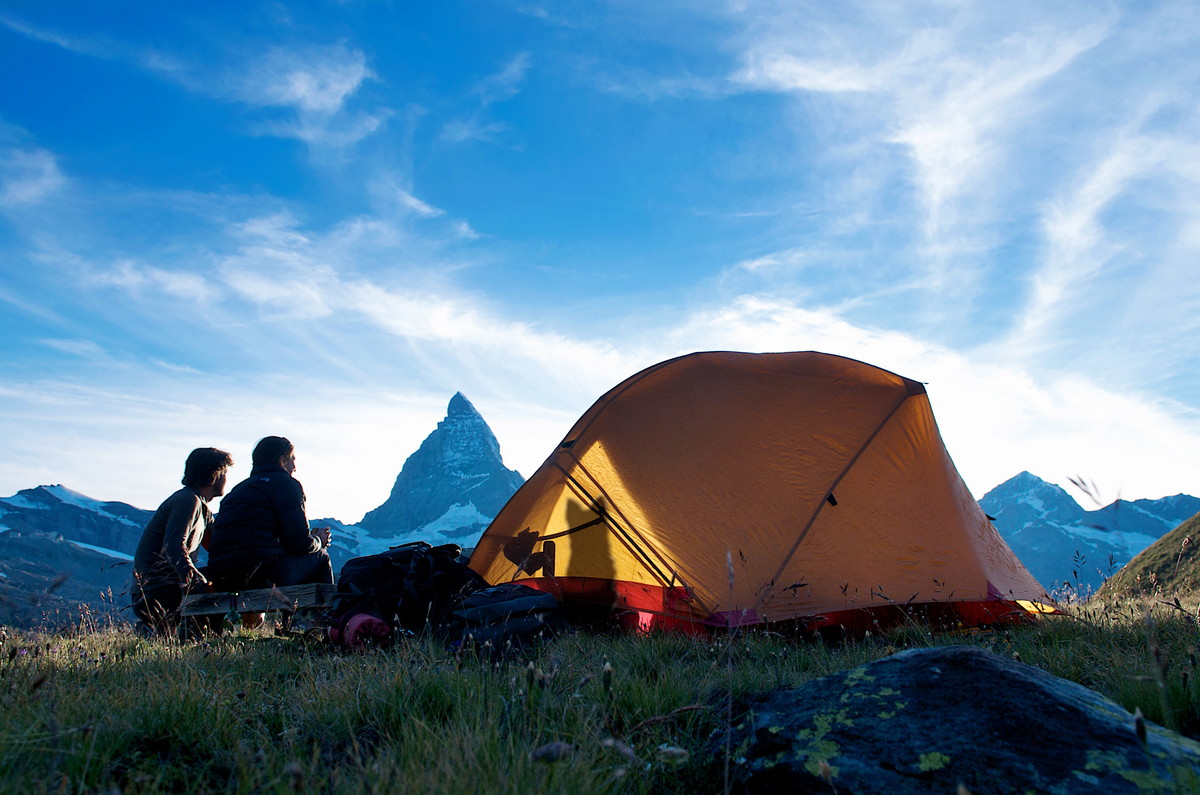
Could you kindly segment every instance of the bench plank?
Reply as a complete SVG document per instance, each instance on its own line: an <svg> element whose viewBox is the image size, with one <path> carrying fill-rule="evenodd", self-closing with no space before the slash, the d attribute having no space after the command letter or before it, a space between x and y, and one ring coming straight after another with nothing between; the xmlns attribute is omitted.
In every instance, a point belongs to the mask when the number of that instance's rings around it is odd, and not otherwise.
<svg viewBox="0 0 1200 795"><path fill-rule="evenodd" d="M289 611L325 607L331 604L337 588L330 584L306 584L300 585L248 590L237 593L237 612L266 612L278 610ZM223 614L229 612L234 594L226 592L188 594L182 599L180 614L186 616Z"/></svg>

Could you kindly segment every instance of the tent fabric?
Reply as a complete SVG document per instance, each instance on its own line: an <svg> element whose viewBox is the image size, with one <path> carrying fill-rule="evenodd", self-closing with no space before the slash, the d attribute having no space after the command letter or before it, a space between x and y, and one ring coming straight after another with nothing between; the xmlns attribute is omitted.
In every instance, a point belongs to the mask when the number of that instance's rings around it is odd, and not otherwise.
<svg viewBox="0 0 1200 795"><path fill-rule="evenodd" d="M699 352L663 362L634 375L601 397L577 422L559 446L500 511L475 548L470 565L490 582L520 581L575 601L679 621L731 626L800 619L822 624L837 616L925 604L955 606L963 623L992 623L984 619L1030 614L1017 603L1053 604L1046 593L1012 553L969 492L944 447L923 384L861 362L818 352L769 353Z"/></svg>

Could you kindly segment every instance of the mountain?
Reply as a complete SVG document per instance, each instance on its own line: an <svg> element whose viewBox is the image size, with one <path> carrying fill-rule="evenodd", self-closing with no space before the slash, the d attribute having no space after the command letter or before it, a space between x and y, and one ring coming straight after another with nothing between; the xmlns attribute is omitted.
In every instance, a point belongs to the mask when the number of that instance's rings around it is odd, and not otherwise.
<svg viewBox="0 0 1200 795"><path fill-rule="evenodd" d="M1200 512L1190 518L1146 548L1100 588L1096 595L1101 598L1117 598L1138 595L1167 598L1200 592Z"/></svg>
<svg viewBox="0 0 1200 795"><path fill-rule="evenodd" d="M153 512L118 502L102 502L57 484L23 490L8 498L0 498L0 624L58 627L91 616L112 616L127 605L131 561L142 531ZM379 552L390 546L420 540L435 544L451 542L472 548L489 522L524 480L517 472L504 467L495 435L468 399L459 392L450 400L446 416L405 462L388 499L355 526L330 518L309 520L312 527L329 527L332 538L330 552L336 572L348 558Z"/></svg>
<svg viewBox="0 0 1200 795"><path fill-rule="evenodd" d="M1085 511L1066 491L1025 471L989 491L980 502L1010 546L1039 581L1053 592L1068 585L1078 593L1090 592L1137 555L1135 562L1112 581L1111 588L1144 591L1147 582L1165 592L1176 583L1200 584L1200 498L1182 494L1156 500L1116 501L1095 511ZM130 561L142 530L152 513L123 503L98 501L59 485L31 488L0 500L0 624L58 627L96 616L114 616L127 604ZM310 520L313 527L330 527L333 540L330 551L337 571L348 558L381 551L389 546L420 539L435 544L453 541L468 549L523 480L518 473L504 467L495 435L464 395L457 394L450 401L446 416L405 462L388 499L355 526L330 518Z"/></svg>
<svg viewBox="0 0 1200 795"><path fill-rule="evenodd" d="M0 532L0 625L56 629L77 625L86 620L106 621L128 614L131 557L98 551L54 537L42 535L27 535L19 532Z"/></svg>
<svg viewBox="0 0 1200 795"><path fill-rule="evenodd" d="M452 542L471 548L483 531L524 480L519 473L504 466L496 437L477 410L462 393L456 393L449 402L446 416L405 462L386 501L365 515L358 526L357 545L360 554L413 540L425 540L432 544Z"/></svg>
<svg viewBox="0 0 1200 795"><path fill-rule="evenodd" d="M0 625L59 627L74 624L89 616L94 619L115 617L127 603L131 561L142 529L153 513L119 502L101 502L57 484L23 490L8 498L0 499Z"/></svg>
<svg viewBox="0 0 1200 795"><path fill-rule="evenodd" d="M1092 592L1145 548L1200 510L1200 498L1182 494L1155 500L1116 501L1095 511L1086 511L1061 487L1044 481L1028 472L1023 472L986 493L980 503L1012 550L1037 579L1052 592L1068 587L1081 595Z"/></svg>
<svg viewBox="0 0 1200 795"><path fill-rule="evenodd" d="M136 549L142 531L153 511L142 510L121 502L101 502L57 484L22 490L11 497L0 499L0 529L29 535L60 536L79 545L90 546L132 555Z"/></svg>

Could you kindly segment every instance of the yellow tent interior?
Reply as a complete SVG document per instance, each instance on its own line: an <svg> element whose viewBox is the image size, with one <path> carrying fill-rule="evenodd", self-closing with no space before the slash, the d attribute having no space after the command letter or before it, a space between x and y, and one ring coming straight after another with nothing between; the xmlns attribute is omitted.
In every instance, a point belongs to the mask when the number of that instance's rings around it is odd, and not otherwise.
<svg viewBox="0 0 1200 795"><path fill-rule="evenodd" d="M626 626L691 628L796 621L807 627L872 628L918 611L935 621L967 626L1021 620L1053 609L1050 597L1013 554L965 486L942 442L923 384L858 361L818 352L769 353L701 352L662 362L630 377L600 398L576 423L559 446L502 509L476 546L470 565L491 583L518 581L557 595L571 608L622 616Z"/></svg>

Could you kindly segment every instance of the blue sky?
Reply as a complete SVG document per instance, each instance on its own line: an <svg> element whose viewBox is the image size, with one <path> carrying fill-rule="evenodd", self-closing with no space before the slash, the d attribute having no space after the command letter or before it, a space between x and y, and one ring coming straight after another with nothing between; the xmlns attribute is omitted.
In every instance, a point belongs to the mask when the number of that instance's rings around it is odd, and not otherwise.
<svg viewBox="0 0 1200 795"><path fill-rule="evenodd" d="M1200 8L1191 2L538 2L95 3L9 0L0 11L0 460L0 492L58 482L95 497L153 507L175 487L188 449L209 444L232 450L243 478L254 441L269 433L295 441L312 514L354 521L384 500L404 459L436 425L455 390L465 392L495 430L507 463L528 476L594 398L644 366L691 350L820 350L851 356L925 382L950 452L976 496L1025 468L1054 483L1082 476L1107 500L1200 491Z"/></svg>

